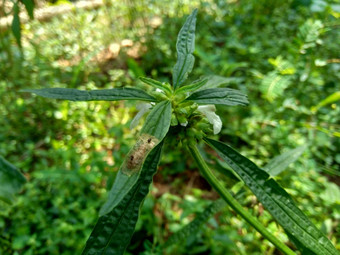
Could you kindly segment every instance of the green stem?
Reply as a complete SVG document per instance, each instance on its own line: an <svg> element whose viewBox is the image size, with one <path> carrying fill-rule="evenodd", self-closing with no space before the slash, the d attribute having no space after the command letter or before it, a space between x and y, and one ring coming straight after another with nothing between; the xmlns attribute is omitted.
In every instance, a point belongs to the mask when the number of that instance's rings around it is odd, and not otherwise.
<svg viewBox="0 0 340 255"><path fill-rule="evenodd" d="M189 149L197 164L203 176L209 183L219 194L227 203L227 204L239 214L251 225L264 237L274 245L278 249L284 254L293 255L297 255L289 247L284 244L274 236L268 231L266 229L258 220L246 211L238 202L221 184L211 171L205 162L197 149L196 145L188 145Z"/></svg>

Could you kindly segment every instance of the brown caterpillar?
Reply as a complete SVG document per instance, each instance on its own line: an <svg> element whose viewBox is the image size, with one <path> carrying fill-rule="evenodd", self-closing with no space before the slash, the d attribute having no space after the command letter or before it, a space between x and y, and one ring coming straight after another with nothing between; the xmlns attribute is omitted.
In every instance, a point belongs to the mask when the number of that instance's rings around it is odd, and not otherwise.
<svg viewBox="0 0 340 255"><path fill-rule="evenodd" d="M148 153L158 144L159 140L155 137L148 134L142 134L134 146L129 152L122 166L122 173L123 173L129 176L139 171Z"/></svg>

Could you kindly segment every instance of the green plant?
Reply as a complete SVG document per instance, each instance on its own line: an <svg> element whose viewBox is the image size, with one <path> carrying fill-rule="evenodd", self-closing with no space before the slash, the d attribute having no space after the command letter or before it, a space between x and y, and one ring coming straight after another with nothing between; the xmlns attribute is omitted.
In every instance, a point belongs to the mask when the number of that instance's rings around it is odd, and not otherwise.
<svg viewBox="0 0 340 255"><path fill-rule="evenodd" d="M284 229L290 239L303 254L338 254L333 245L321 231L317 229L296 205L285 190L265 171L224 143L209 138L207 137L220 132L222 124L219 116L215 114L215 105L247 105L248 101L246 95L236 89L219 88L204 78L188 85L183 85L192 69L194 64L195 33L197 9L187 19L178 36L176 48L177 52L177 61L173 70L173 85L148 78L140 78L142 82L155 89L150 93L134 88L119 88L87 91L61 88L35 89L24 90L47 98L62 99L77 101L86 101L103 100L107 101L124 100L138 100L152 102L141 107L141 112L150 111L136 143L127 155L116 177L107 201L101 209L99 219L86 244L83 254L123 254L131 239L138 217L139 209L147 194L160 159L164 139L166 138L188 148L200 170L201 174L220 195L226 203L284 254L295 254L290 248L280 241L272 234L261 223L239 204L232 194L222 184L211 171L197 148L198 142L203 141L216 151L223 160L232 168L234 172L255 195L276 220ZM142 114L137 114L136 121L140 118ZM275 98L274 94L271 99Z"/></svg>
<svg viewBox="0 0 340 255"><path fill-rule="evenodd" d="M14 200L14 195L21 190L22 186L26 182L26 178L20 173L18 169L9 162L2 157L0 155L0 200L1 200L6 203L11 204Z"/></svg>

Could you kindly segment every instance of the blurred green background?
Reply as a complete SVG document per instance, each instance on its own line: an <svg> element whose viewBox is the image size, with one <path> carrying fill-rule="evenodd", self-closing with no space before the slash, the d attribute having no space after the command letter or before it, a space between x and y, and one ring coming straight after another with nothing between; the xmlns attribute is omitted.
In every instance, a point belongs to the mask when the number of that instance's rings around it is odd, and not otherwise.
<svg viewBox="0 0 340 255"><path fill-rule="evenodd" d="M220 107L216 110L224 123L222 131L216 138L230 145L262 167L276 156L302 145L308 145L302 156L275 178L293 197L298 205L340 250L340 106L339 101L340 81L340 1L312 0L227 0L122 1L106 0L99 7L86 9L74 8L70 11L41 20L37 17L21 24L21 49L16 41L10 27L0 28L0 155L22 170L28 181L12 206L0 202L0 254L79 254L96 222L99 209L104 202L119 167L141 128L129 129L130 122L137 111L135 102L74 102L50 100L18 92L22 89L55 87L94 89L129 86L145 88L137 78L142 75L171 83L171 71L176 59L175 47L177 34L188 14L195 8L199 8L196 37L195 68L189 80L194 80L204 75L212 75L213 81L244 91L249 97L250 105L246 107ZM197 213L202 212L218 196L199 175L195 165L184 148L178 149L168 140L151 192L145 200L133 239L126 254L152 254L168 237L191 221ZM188 238L164 250L164 254L279 254L274 247L228 208L224 208ZM238 200L277 236L288 243L288 238L249 190L245 190ZM36 9L73 4L63 1L51 3L38 2ZM231 178L221 177L228 187L232 186ZM1 9L1 18L12 15ZM207 161L216 164L212 157L206 154ZM216 168L226 166L217 163Z"/></svg>

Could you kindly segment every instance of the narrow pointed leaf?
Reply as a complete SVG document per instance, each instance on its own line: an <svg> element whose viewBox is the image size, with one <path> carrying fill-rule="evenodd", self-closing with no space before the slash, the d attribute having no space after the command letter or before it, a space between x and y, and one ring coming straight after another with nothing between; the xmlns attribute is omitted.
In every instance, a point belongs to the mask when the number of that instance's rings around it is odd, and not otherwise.
<svg viewBox="0 0 340 255"><path fill-rule="evenodd" d="M289 165L297 160L307 148L307 145L303 145L288 151L272 159L264 168L264 170L272 176L276 176L286 169Z"/></svg>
<svg viewBox="0 0 340 255"><path fill-rule="evenodd" d="M144 125L141 131L141 134L147 134L152 136L156 138L160 141L164 138L168 131L170 126L171 118L171 105L170 101L163 101L159 103L151 110L151 111L147 117Z"/></svg>
<svg viewBox="0 0 340 255"><path fill-rule="evenodd" d="M185 23L181 29L178 35L176 47L177 51L177 61L174 67L173 72L173 85L175 89L181 85L186 79L188 75L192 70L194 63L195 59L192 54L195 48L195 33L196 21L197 9L195 9L187 19Z"/></svg>
<svg viewBox="0 0 340 255"><path fill-rule="evenodd" d="M294 237L297 241L298 248L304 247L304 249L312 251L318 255L339 255L335 248L325 235L313 225L313 224L295 204L287 192L273 179L264 171L258 167L252 162L225 144L205 137L205 141L216 150L222 159L226 161L231 168L235 171L256 196L258 199L271 214L285 230L289 235Z"/></svg>
<svg viewBox="0 0 340 255"><path fill-rule="evenodd" d="M139 77L140 80L146 84L147 84L155 88L157 88L169 93L172 93L170 86L170 85L164 82L162 82L149 78L143 77Z"/></svg>
<svg viewBox="0 0 340 255"><path fill-rule="evenodd" d="M188 101L192 101L197 103L198 104L215 104L232 106L237 105L248 105L249 103L247 96L240 91L238 90L226 88L214 88L210 89L202 90L194 93L185 100Z"/></svg>
<svg viewBox="0 0 340 255"><path fill-rule="evenodd" d="M152 177L156 173L161 153L163 143L160 143L149 153L143 165L141 172L137 181L127 194L123 198L109 213L100 217L86 244L86 246L82 254L85 255L122 255L130 242L138 217L140 207L142 203L149 191L149 187L152 181Z"/></svg>
<svg viewBox="0 0 340 255"><path fill-rule="evenodd" d="M24 5L27 12L31 20L32 19L34 18L34 5L35 5L33 0L21 0L21 1Z"/></svg>
<svg viewBox="0 0 340 255"><path fill-rule="evenodd" d="M26 181L25 177L21 174L17 168L9 162L4 159L4 158L0 156L0 200L1 200L9 204L10 204L14 202L15 194L20 191L23 185Z"/></svg>
<svg viewBox="0 0 340 255"><path fill-rule="evenodd" d="M219 199L212 202L211 203L204 211L196 216L195 219L178 231L169 237L169 239L164 243L163 247L168 247L176 243L180 243L186 240L189 236L194 235L196 235L199 231L201 226L206 222L215 214L227 206L227 204L223 199Z"/></svg>
<svg viewBox="0 0 340 255"><path fill-rule="evenodd" d="M19 7L17 2L16 1L13 7L13 18L11 27L12 29L13 34L20 48L21 46L22 48L21 41L21 24L19 15L20 11Z"/></svg>
<svg viewBox="0 0 340 255"><path fill-rule="evenodd" d="M226 77L215 75L207 75L209 76L204 76L204 79L207 79L207 81L199 90L211 89L212 88L217 88L223 85L226 87L225 85L235 84L239 84L242 83L243 79L244 78L238 77Z"/></svg>
<svg viewBox="0 0 340 255"><path fill-rule="evenodd" d="M188 85L184 86L180 88L176 91L176 94L184 93L193 92L199 89L206 84L208 80L206 79L202 79L198 81Z"/></svg>
<svg viewBox="0 0 340 255"><path fill-rule="evenodd" d="M315 112L320 108L327 105L334 103L335 103L335 102L340 100L340 91L337 91L335 92L327 97L327 98L324 99L311 109L314 113Z"/></svg>
<svg viewBox="0 0 340 255"><path fill-rule="evenodd" d="M147 155L153 147L163 140L169 130L171 118L171 103L168 101L163 101L155 106L149 114L142 129L141 134L133 148L129 152L116 177L113 185L109 193L107 201L103 206L100 211L101 216L108 213L121 201L134 185L138 178L141 166Z"/></svg>
<svg viewBox="0 0 340 255"><path fill-rule="evenodd" d="M43 97L48 98L68 100L75 101L105 101L128 100L154 101L156 101L156 99L142 90L133 88L115 88L111 89L91 90L81 90L66 88L46 88L42 89L30 89L22 90L22 92L30 92Z"/></svg>

